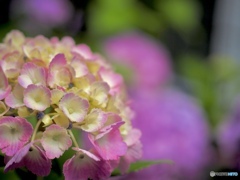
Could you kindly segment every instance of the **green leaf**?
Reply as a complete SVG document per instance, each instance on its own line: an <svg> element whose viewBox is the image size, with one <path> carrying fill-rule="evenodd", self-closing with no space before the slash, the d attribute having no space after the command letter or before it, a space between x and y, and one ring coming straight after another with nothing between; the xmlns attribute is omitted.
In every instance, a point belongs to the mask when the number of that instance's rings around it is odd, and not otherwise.
<svg viewBox="0 0 240 180"><path fill-rule="evenodd" d="M135 172L149 167L153 165L162 164L173 164L174 162L170 160L158 160L156 161L138 161L134 163L131 164L129 168L128 173ZM115 169L112 173L112 176L116 176L121 175L121 173L119 169Z"/></svg>
<svg viewBox="0 0 240 180"><path fill-rule="evenodd" d="M131 164L129 169L128 172L135 172L145 168L147 168L153 165L162 164L173 164L173 161L169 160L158 160L156 161L139 161Z"/></svg>
<svg viewBox="0 0 240 180"><path fill-rule="evenodd" d="M25 118L29 121L27 122L30 122L31 123L33 127L35 127L37 123L37 120L36 115L32 115Z"/></svg>
<svg viewBox="0 0 240 180"><path fill-rule="evenodd" d="M45 111L44 109L44 114L47 114L52 112L53 111L53 107L49 106L51 107L48 107Z"/></svg>
<svg viewBox="0 0 240 180"><path fill-rule="evenodd" d="M16 176L18 175L14 172L16 171L9 171L8 173L4 173L4 167L0 167L0 176L2 180L8 180L6 179L11 180L22 180L18 177L20 176Z"/></svg>

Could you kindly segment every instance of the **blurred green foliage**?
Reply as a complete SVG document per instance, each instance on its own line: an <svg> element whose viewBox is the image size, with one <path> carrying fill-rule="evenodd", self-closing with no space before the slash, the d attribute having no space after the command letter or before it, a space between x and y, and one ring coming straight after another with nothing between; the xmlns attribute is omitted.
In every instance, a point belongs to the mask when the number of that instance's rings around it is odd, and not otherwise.
<svg viewBox="0 0 240 180"><path fill-rule="evenodd" d="M131 29L141 29L147 32L157 35L169 27L173 28L180 33L189 32L199 26L200 12L200 7L196 0L167 0L169 1L157 0L153 1L154 8L150 8L144 5L141 1L133 0L96 0L91 4L90 8L89 19L88 24L90 33L97 36L113 34Z"/></svg>
<svg viewBox="0 0 240 180"><path fill-rule="evenodd" d="M156 6L158 10L159 14L161 11L162 16L165 16L164 20L171 26L178 31L183 32L188 32L199 26L200 18L200 7L197 1L187 0L168 0L166 1L156 1Z"/></svg>
<svg viewBox="0 0 240 180"><path fill-rule="evenodd" d="M240 80L239 63L228 57L223 57L213 56L208 58L208 61L204 61L204 60L198 57L189 55L182 58L179 64L180 73L186 81L184 82L187 87L186 87L197 99L202 105L206 111L211 125L214 128L223 120L226 118L231 111L235 100L237 98L240 91Z"/></svg>

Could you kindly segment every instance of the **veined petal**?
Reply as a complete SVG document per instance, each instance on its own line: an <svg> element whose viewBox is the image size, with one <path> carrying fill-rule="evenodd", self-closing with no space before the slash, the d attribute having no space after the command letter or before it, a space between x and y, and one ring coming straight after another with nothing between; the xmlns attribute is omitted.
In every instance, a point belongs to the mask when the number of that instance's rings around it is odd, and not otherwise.
<svg viewBox="0 0 240 180"><path fill-rule="evenodd" d="M63 172L66 180L85 180L89 179L104 180L108 178L110 176L111 172L111 168L110 164L106 161L100 159L95 155L87 151L80 149L75 148L74 150L78 151L78 153L72 157L73 158L67 160L64 164L63 168Z"/></svg>
<svg viewBox="0 0 240 180"><path fill-rule="evenodd" d="M25 106L21 106L23 107L19 107L17 112L20 117L24 118L30 116L32 112L31 113L30 109Z"/></svg>
<svg viewBox="0 0 240 180"><path fill-rule="evenodd" d="M85 116L87 113L89 106L89 104L87 100L83 99L72 93L68 93L64 95L59 104L59 106L60 108L69 119L74 122L79 122L83 121Z"/></svg>
<svg viewBox="0 0 240 180"><path fill-rule="evenodd" d="M58 104L60 100L63 96L65 94L62 90L58 89L55 89L51 90L51 103L54 104Z"/></svg>
<svg viewBox="0 0 240 180"><path fill-rule="evenodd" d="M29 143L22 148L8 161L5 167L4 172L6 172L15 168L27 166L25 167L30 170L33 173L39 176L46 176L50 173L51 167L51 162L46 156L43 150L42 150L37 146L33 145L32 141L31 143Z"/></svg>
<svg viewBox="0 0 240 180"><path fill-rule="evenodd" d="M25 39L25 37L22 32L21 32L17 30L12 30L12 31L8 33L4 39L4 42L10 45L12 45L16 47L20 47L20 45L22 45L24 43Z"/></svg>
<svg viewBox="0 0 240 180"><path fill-rule="evenodd" d="M114 128L118 128L125 123L120 116L114 113L108 113L107 116L107 120L103 127L99 130L99 135L98 133L97 138L99 138L104 135L104 133L108 132L109 130Z"/></svg>
<svg viewBox="0 0 240 180"><path fill-rule="evenodd" d="M65 56L63 55L65 54L57 54L52 60L49 66L50 73L52 71L54 71L68 64L67 63Z"/></svg>
<svg viewBox="0 0 240 180"><path fill-rule="evenodd" d="M18 76L21 70L21 68L23 63L23 59L19 52L15 51L14 52L8 53L2 58L4 60L0 61L0 64L7 78L14 78Z"/></svg>
<svg viewBox="0 0 240 180"><path fill-rule="evenodd" d="M91 97L93 101L93 104L96 105L100 105L104 103L106 104L108 99L108 95L110 88L107 83L103 82L94 82L90 87Z"/></svg>
<svg viewBox="0 0 240 180"><path fill-rule="evenodd" d="M90 85L95 81L95 77L91 74L88 74L84 76L79 78L75 78L73 83L74 83L75 86L79 89L83 91L87 94L89 95L90 93Z"/></svg>
<svg viewBox="0 0 240 180"><path fill-rule="evenodd" d="M32 126L26 119L18 117L13 117L5 116L0 119L0 148L2 151L4 153L9 156L11 156L13 155L28 141L32 134L33 130Z"/></svg>
<svg viewBox="0 0 240 180"><path fill-rule="evenodd" d="M78 152L83 155L86 155L96 161L100 161L101 160L98 156L93 153L89 151L84 150L84 149L73 147L72 149Z"/></svg>
<svg viewBox="0 0 240 180"><path fill-rule="evenodd" d="M110 87L110 93L113 94L117 92L119 92L120 89L122 85L123 81L122 76L104 68L101 68L99 72L99 74L103 81L107 82L107 83Z"/></svg>
<svg viewBox="0 0 240 180"><path fill-rule="evenodd" d="M61 127L57 125L50 125L43 133L43 137L42 135L41 143L46 153L46 156L50 159L52 159L60 157L64 152L66 150L72 145L72 142L70 137L68 134L66 129Z"/></svg>
<svg viewBox="0 0 240 180"><path fill-rule="evenodd" d="M74 74L72 69L67 65L67 61L64 55L65 54L57 54L52 60L49 66L48 79L48 83L51 88L52 86L52 88L57 86L66 87L71 83L73 74Z"/></svg>
<svg viewBox="0 0 240 180"><path fill-rule="evenodd" d="M78 45L72 48L72 52L77 54L81 56L86 60L95 60L96 58L96 57L92 52L90 48L86 45L85 44L82 44Z"/></svg>
<svg viewBox="0 0 240 180"><path fill-rule="evenodd" d="M31 41L29 42L22 46L24 47L22 48L25 55L27 57L30 59L38 60L42 59L41 54L38 48L37 48L30 43L32 43Z"/></svg>
<svg viewBox="0 0 240 180"><path fill-rule="evenodd" d="M122 174L126 173L128 171L130 164L138 160L142 157L142 145L140 141L139 140L132 145L128 147L128 149L126 153L123 157L120 158L119 167L120 170Z"/></svg>
<svg viewBox="0 0 240 180"><path fill-rule="evenodd" d="M69 36L66 36L61 39L61 43L69 47L71 47L75 46L75 42L73 38Z"/></svg>
<svg viewBox="0 0 240 180"><path fill-rule="evenodd" d="M52 118L47 114L48 115L44 115L43 119L42 117L42 121L44 125L44 126L48 126L52 124L53 124Z"/></svg>
<svg viewBox="0 0 240 180"><path fill-rule="evenodd" d="M107 120L107 115L102 110L98 109L92 109L90 113L85 117L84 124L81 126L82 130L86 131L87 132L93 132L97 131L102 128L104 124Z"/></svg>
<svg viewBox="0 0 240 180"><path fill-rule="evenodd" d="M111 129L109 129L107 133L106 131L103 136L100 136L100 138L95 138L93 135L89 134L89 138L91 142L94 146L97 151L104 160L116 160L120 157L118 156L122 156L126 153L127 149L127 146L125 142L124 143L121 135L119 129L115 128Z"/></svg>
<svg viewBox="0 0 240 180"><path fill-rule="evenodd" d="M31 143L33 142L29 143L24 146L15 153L11 159L7 162L5 167L4 170L5 173L15 168L22 167L24 166L24 162L22 160L26 155L29 151L29 150L33 143Z"/></svg>
<svg viewBox="0 0 240 180"><path fill-rule="evenodd" d="M33 84L37 85L41 85L46 86L46 81L47 75L45 69L36 65L32 63L26 63L25 65L24 63L23 70L22 68L21 74L18 78L18 81L21 86L25 88L29 87L27 86Z"/></svg>
<svg viewBox="0 0 240 180"><path fill-rule="evenodd" d="M8 83L8 81L0 65L0 100L4 99L10 92L11 91L11 87Z"/></svg>
<svg viewBox="0 0 240 180"><path fill-rule="evenodd" d="M119 167L120 170L122 174L126 173L128 171L130 164L134 162L142 157L142 145L140 141L141 133L141 131L137 129L131 129L125 137L125 141L128 147L126 154L120 158Z"/></svg>
<svg viewBox="0 0 240 180"><path fill-rule="evenodd" d="M24 158L24 164L29 171L30 169L30 171L38 176L45 176L49 175L49 174L51 170L51 160L47 158L44 151L37 146L35 146L33 145L30 150Z"/></svg>
<svg viewBox="0 0 240 180"><path fill-rule="evenodd" d="M36 110L43 111L48 107L50 106L51 100L51 94L49 89L43 86L29 85L25 91L24 92L24 104L29 108Z"/></svg>
<svg viewBox="0 0 240 180"><path fill-rule="evenodd" d="M16 108L20 107L24 105L23 98L23 96L24 88L18 84L16 84L15 87L14 87L12 92L5 98L5 102L8 106L12 108Z"/></svg>
<svg viewBox="0 0 240 180"><path fill-rule="evenodd" d="M138 129L131 129L131 130L127 135L125 139L126 144L129 146L133 145L134 144L138 141L139 141L139 140L141 136L141 131Z"/></svg>
<svg viewBox="0 0 240 180"><path fill-rule="evenodd" d="M53 119L56 124L62 127L67 128L69 127L70 122L66 115L59 109L57 108L54 110L56 111L58 115L56 115Z"/></svg>
<svg viewBox="0 0 240 180"><path fill-rule="evenodd" d="M75 77L78 78L83 76L87 74L88 74L89 70L88 72L88 68L87 66L83 61L78 58L74 58L71 62L71 64L70 64L74 70L75 72Z"/></svg>

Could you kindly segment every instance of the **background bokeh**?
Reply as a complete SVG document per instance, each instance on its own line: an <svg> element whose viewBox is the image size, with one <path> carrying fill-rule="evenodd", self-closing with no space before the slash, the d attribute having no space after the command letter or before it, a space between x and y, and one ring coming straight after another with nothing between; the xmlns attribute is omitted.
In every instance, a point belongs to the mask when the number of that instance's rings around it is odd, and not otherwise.
<svg viewBox="0 0 240 180"><path fill-rule="evenodd" d="M117 72L122 74L128 87L129 94L135 114L132 124L142 130L143 154L143 160L171 159L175 164L164 164L156 165L138 172L113 178L122 179L187 179L210 179L210 171L223 172L238 172L240 168L240 77L239 65L240 53L239 39L240 31L240 25L238 21L240 4L239 0L210 0L99 0L2 0L0 4L0 40L4 37L7 32L13 29L20 29L27 37L42 34L48 37L55 36L72 36L79 43L87 43L93 51L102 53L114 67Z"/></svg>

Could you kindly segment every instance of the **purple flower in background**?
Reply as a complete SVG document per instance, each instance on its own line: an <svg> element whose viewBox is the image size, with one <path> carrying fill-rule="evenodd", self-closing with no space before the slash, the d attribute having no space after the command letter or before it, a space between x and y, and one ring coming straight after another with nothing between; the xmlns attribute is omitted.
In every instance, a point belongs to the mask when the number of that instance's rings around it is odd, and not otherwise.
<svg viewBox="0 0 240 180"><path fill-rule="evenodd" d="M175 163L172 165L157 165L139 172L134 175L137 177L143 177L155 179L157 178L166 179L192 179L203 178L200 176L209 162L211 154L210 153L209 131L207 122L201 110L194 101L184 94L174 91L164 91L157 94L137 94L134 91L133 100L133 108L137 115L132 123L142 131L143 155L143 160L171 159Z"/></svg>
<svg viewBox="0 0 240 180"><path fill-rule="evenodd" d="M219 148L220 157L221 161L221 165L232 169L236 169L240 170L240 100L239 97L236 104L235 104L233 112L229 115L228 119L227 119L220 124L216 135Z"/></svg>
<svg viewBox="0 0 240 180"><path fill-rule="evenodd" d="M142 160L154 160L167 159L172 160L175 164L165 164L155 165L149 168L117 178L118 179L146 179L150 180L161 179L165 180L180 179L200 179L210 175L205 171L211 161L212 150L210 147L210 138L208 124L201 109L193 99L182 93L169 89L163 90L164 83L169 82L172 73L168 54L165 49L144 34L136 33L129 33L123 35L117 36L110 39L106 42L105 48L110 57L116 62L129 67L134 70L134 78L132 83L130 95L131 94L133 110L135 110L135 117L132 123L142 131L143 156Z"/></svg>
<svg viewBox="0 0 240 180"><path fill-rule="evenodd" d="M48 31L53 28L56 27L61 27L65 25L69 22L73 15L73 8L71 2L67 0L14 0L11 5L11 13L12 19L17 20L17 23L18 21L20 27L31 33L35 32L36 33L42 33Z"/></svg>
<svg viewBox="0 0 240 180"><path fill-rule="evenodd" d="M133 76L133 82L131 82L135 87L137 86L142 88L153 89L166 82L170 79L171 73L171 64L168 52L165 49L165 48L146 35L136 32L127 33L110 38L105 42L105 49L107 53L111 58L111 59L120 64L127 66L134 71Z"/></svg>

